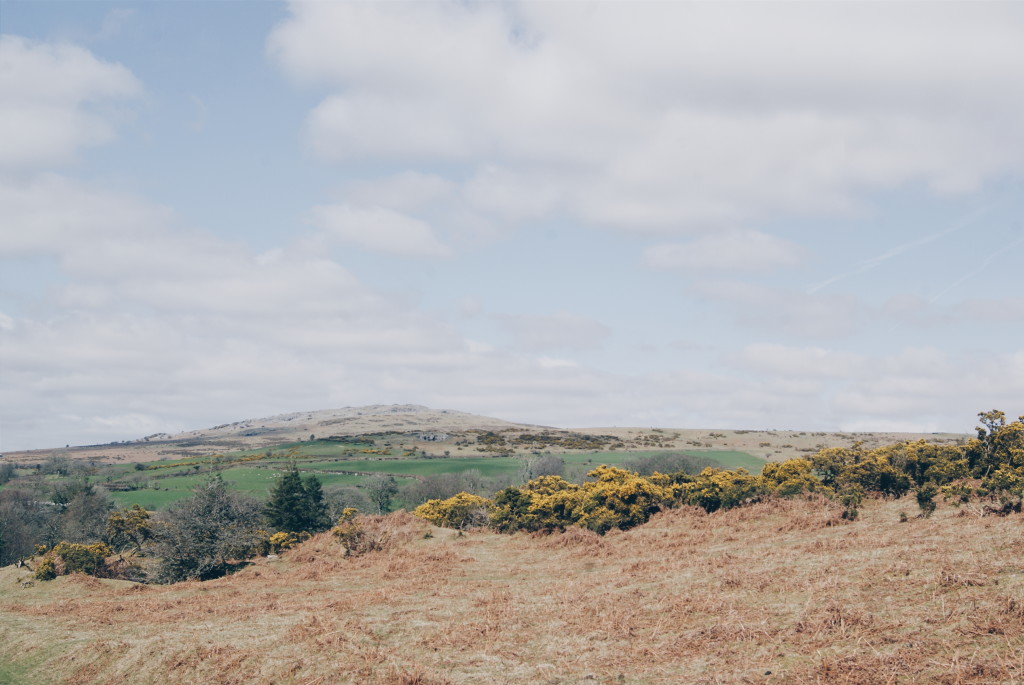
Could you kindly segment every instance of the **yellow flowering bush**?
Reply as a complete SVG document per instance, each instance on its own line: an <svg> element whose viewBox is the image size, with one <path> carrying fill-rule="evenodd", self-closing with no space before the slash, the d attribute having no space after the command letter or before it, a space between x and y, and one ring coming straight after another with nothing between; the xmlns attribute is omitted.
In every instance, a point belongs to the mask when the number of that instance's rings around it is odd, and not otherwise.
<svg viewBox="0 0 1024 685"><path fill-rule="evenodd" d="M288 549L292 548L311 537L309 533L304 531L300 533L280 531L269 536L266 540L265 548L267 553L277 554Z"/></svg>
<svg viewBox="0 0 1024 685"><path fill-rule="evenodd" d="M612 466L602 465L591 471L588 476L596 480L583 483L582 494L573 513L575 523L600 533L606 532L612 528L627 529L647 522L650 517L664 506L671 504L674 498L672 488L659 485L630 471Z"/></svg>
<svg viewBox="0 0 1024 685"><path fill-rule="evenodd" d="M102 577L106 575L107 567L106 559L114 553L109 546L103 543L84 544L64 542L62 541L44 553L35 571L35 577L40 580L50 580L58 576L77 572L95 576Z"/></svg>
<svg viewBox="0 0 1024 685"><path fill-rule="evenodd" d="M791 459L780 462L769 462L763 467L762 476L765 486L771 490L774 494L785 497L790 497L805 492L812 492L825 489L822 483L814 474L811 462L805 459Z"/></svg>
<svg viewBox="0 0 1024 685"><path fill-rule="evenodd" d="M492 501L482 497L465 492L461 492L445 500L437 499L429 500L412 511L414 515L427 520L437 526L460 529L483 525L487 522L488 514L492 505Z"/></svg>
<svg viewBox="0 0 1024 685"><path fill-rule="evenodd" d="M746 469L725 470L705 468L693 482L683 484L683 498L685 502L704 508L709 513L722 509L728 509L761 499L766 489L764 479L760 476L751 475Z"/></svg>

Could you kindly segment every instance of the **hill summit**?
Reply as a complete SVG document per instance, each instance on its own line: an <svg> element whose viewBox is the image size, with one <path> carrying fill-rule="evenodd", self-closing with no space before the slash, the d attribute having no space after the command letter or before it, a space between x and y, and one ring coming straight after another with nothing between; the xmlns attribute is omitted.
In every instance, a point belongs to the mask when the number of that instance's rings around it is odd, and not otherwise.
<svg viewBox="0 0 1024 685"><path fill-rule="evenodd" d="M189 431L172 435L161 434L147 439L184 440L230 438L236 439L255 438L257 443L307 439L311 434L317 436L340 435L355 435L378 432L407 432L421 430L437 431L492 430L530 427L500 419L451 410L438 410L416 404L397 404L393 405L373 405L288 413L263 418L249 419L205 429Z"/></svg>

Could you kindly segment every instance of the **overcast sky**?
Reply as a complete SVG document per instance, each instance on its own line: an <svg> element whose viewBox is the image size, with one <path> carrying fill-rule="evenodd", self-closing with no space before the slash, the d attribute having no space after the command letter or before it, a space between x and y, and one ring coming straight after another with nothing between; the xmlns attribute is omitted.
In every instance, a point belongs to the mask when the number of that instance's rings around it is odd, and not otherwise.
<svg viewBox="0 0 1024 685"><path fill-rule="evenodd" d="M549 425L970 431L982 409L1024 414L1024 3L983 3L383 2L4 2L0 14L0 451L121 440L285 412L379 403L415 403Z"/></svg>

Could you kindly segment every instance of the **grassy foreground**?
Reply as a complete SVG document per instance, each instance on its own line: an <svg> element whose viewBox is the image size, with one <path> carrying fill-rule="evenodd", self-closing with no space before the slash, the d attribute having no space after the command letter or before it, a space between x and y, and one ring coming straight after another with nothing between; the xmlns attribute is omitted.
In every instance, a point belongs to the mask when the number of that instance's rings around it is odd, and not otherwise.
<svg viewBox="0 0 1024 685"><path fill-rule="evenodd" d="M443 531L403 513L366 518L366 525L391 532L386 549L347 559L331 534L322 534L278 559L262 559L233 576L204 583L146 586L74 575L22 587L30 572L9 567L0 571L0 683L369 683L418 685L452 683L1008 683L1024 681L1024 532L1021 515L983 517L976 504L959 509L943 504L931 519L917 519L913 499L866 502L856 522L841 521L839 508L825 500L774 501L712 514L687 508L660 513L644 526L602 537L577 529L545 536Z"/></svg>

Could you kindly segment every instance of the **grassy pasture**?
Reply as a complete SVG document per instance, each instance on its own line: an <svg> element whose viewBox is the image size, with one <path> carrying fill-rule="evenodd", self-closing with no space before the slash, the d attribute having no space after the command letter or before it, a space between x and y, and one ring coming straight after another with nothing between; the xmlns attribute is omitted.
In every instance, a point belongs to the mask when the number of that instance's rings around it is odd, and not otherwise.
<svg viewBox="0 0 1024 685"><path fill-rule="evenodd" d="M324 486L341 485L361 486L371 474L387 474L395 477L402 483L411 479L476 470L484 477L506 482L515 479L524 460L533 455L503 456L431 457L409 456L400 435L376 440L376 444L315 441L283 444L264 449L232 452L214 457L187 457L150 463L144 470L137 470L133 464L119 464L99 467L92 480L99 485L145 479L147 487L124 491L114 488L110 495L118 506L128 506L136 503L149 509L160 509L175 501L190 496L195 486L208 478L211 468L216 469L233 489L261 499L266 497L279 473L294 463L303 474L315 473ZM564 459L569 476L580 477L588 470L601 464L620 465L635 459L671 452L688 454L714 460L723 468L743 467L758 474L765 461L746 453L733 450L679 449L661 450L651 449L631 451L569 452L543 451ZM51 486L60 482L63 477L51 475L44 478ZM451 445L439 444L435 448L440 451Z"/></svg>
<svg viewBox="0 0 1024 685"><path fill-rule="evenodd" d="M355 460L320 462L303 462L299 464L300 470L323 470L358 471L398 475L425 476L462 472L473 469L479 470L482 475L489 477L516 473L521 464L521 459L512 457L492 457L490 458L446 458L387 460Z"/></svg>

